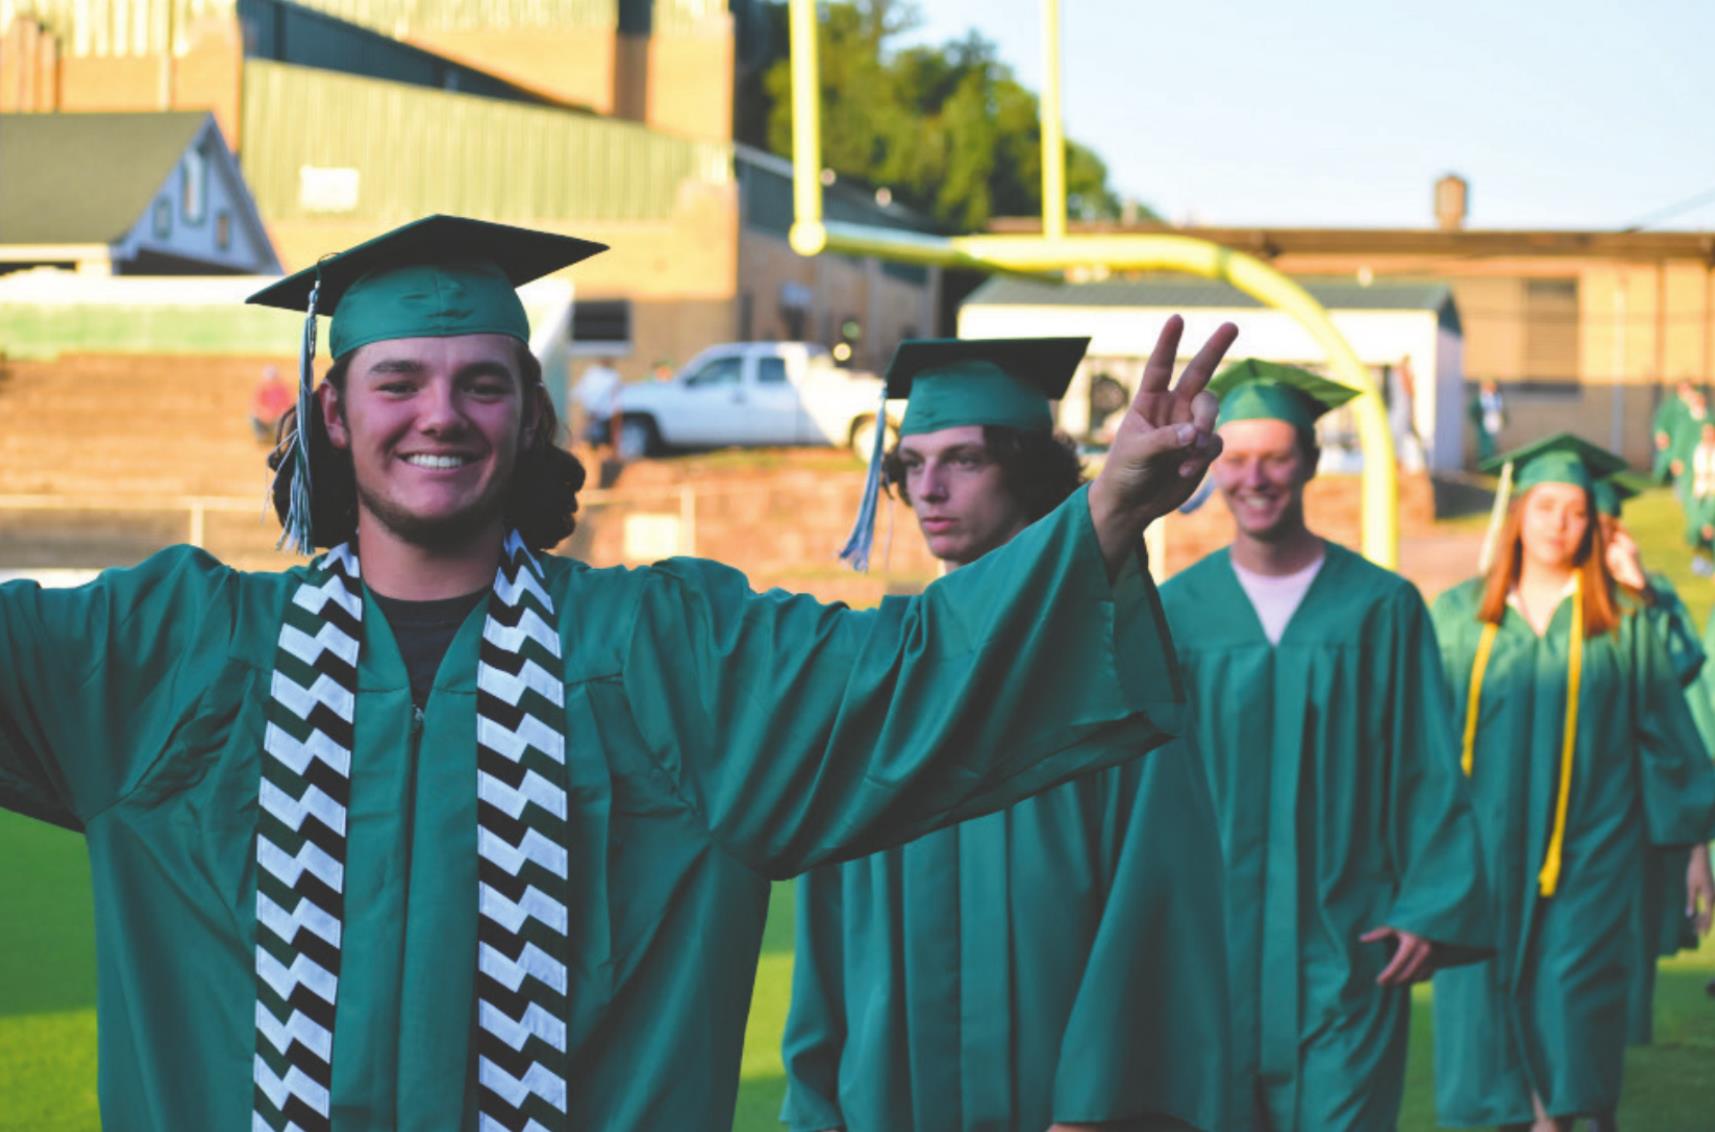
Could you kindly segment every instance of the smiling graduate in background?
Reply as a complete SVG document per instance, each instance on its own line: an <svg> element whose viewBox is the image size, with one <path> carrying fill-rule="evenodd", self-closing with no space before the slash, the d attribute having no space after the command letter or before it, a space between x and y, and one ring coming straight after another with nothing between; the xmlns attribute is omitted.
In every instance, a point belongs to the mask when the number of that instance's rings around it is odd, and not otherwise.
<svg viewBox="0 0 1715 1132"><path fill-rule="evenodd" d="M1493 946L1475 822L1456 760L1457 748L1427 609L1411 583L1314 534L1305 523L1304 491L1317 466L1316 419L1355 396L1355 391L1294 367L1250 359L1220 373L1222 454L1210 473L1238 528L1233 542L1169 580L1161 589L1194 713L1186 740L1206 761L1227 860L1228 951L1237 1075L1232 1128L1245 1132L1369 1132L1394 1126L1402 1103L1411 985L1450 963L1470 962Z"/></svg>

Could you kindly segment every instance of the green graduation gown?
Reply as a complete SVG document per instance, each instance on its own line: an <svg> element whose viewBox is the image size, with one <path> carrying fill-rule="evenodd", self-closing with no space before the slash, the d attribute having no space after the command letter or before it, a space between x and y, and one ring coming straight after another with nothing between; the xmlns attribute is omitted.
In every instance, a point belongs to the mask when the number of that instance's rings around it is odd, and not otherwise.
<svg viewBox="0 0 1715 1132"><path fill-rule="evenodd" d="M1715 778L1652 618L1627 613L1616 632L1588 640L1584 649L1575 752L1559 886L1553 897L1541 897L1537 878L1549 843L1561 771L1571 605L1563 600L1541 639L1515 609L1505 611L1482 687L1471 782L1496 902L1501 948L1492 961L1435 976L1437 1105L1442 1123L1469 1126L1531 1121L1533 1090L1553 1116L1610 1111L1619 1103L1630 979L1639 955L1636 908L1644 883L1647 844L1684 847L1708 835L1715 817ZM1433 611L1461 722L1482 625L1477 618L1484 582L1476 578L1440 596Z"/></svg>
<svg viewBox="0 0 1715 1132"><path fill-rule="evenodd" d="M1140 760L1068 783L1007 809L860 860L819 868L800 879L793 991L783 1050L788 1088L782 1119L796 1132L1040 1132L1054 1122L1126 1122L1126 1128L1221 1129L1229 1084L1225 971L1205 958L1224 936L1220 846L1202 768L1184 747L1171 747Z"/></svg>
<svg viewBox="0 0 1715 1132"><path fill-rule="evenodd" d="M604 1131L727 1128L734 1108L743 1035L771 878L902 841L1141 754L1180 724L1179 687L1155 591L1135 564L1110 583L1082 492L1003 548L910 598L861 613L778 592L756 596L734 570L689 558L631 571L542 558L560 622L564 667L571 875L570 1112L573 1128ZM101 1106L110 1122L145 1131L249 1127L255 1023L254 926L259 757L281 613L301 573L244 574L183 547L71 591L0 585L0 804L85 830L95 889ZM473 1032L477 878L474 679L483 612L473 611L446 654L420 722L415 722L406 671L380 610L366 599L350 791L345 936L331 1075L334 1132L474 1128Z"/></svg>
<svg viewBox="0 0 1715 1132"><path fill-rule="evenodd" d="M1467 962L1490 949L1493 941L1475 822L1457 763L1457 749L1427 610L1414 586L1330 543L1323 565L1276 645L1271 645L1223 549L1165 583L1162 595L1179 653L1192 715L1187 735L1207 764L1227 861L1228 954L1234 1025L1236 1131L1267 1127L1276 1132L1368 1132L1392 1127L1402 1102L1410 990L1375 985L1391 956L1386 945L1358 941L1366 931L1386 924L1441 944L1443 962Z"/></svg>
<svg viewBox="0 0 1715 1132"><path fill-rule="evenodd" d="M1677 455L1674 449L1682 422L1688 415L1685 403L1676 390L1670 390L1658 406L1652 422L1652 437L1655 443L1655 451L1652 461L1652 476L1659 482L1668 482L1671 477L1670 465Z"/></svg>
<svg viewBox="0 0 1715 1132"><path fill-rule="evenodd" d="M1640 959L1634 967L1628 1001L1628 1044L1647 1045L1653 1040L1653 1001L1657 960L1698 944L1685 913L1686 878L1689 862L1688 848L1649 848L1643 886L1639 894L1637 925ZM1706 655L1695 626L1671 581L1664 575L1650 571L1646 579L1653 598L1644 611L1654 621L1656 634L1666 647L1670 667L1691 701L1708 694L1698 680ZM1694 701L1693 716L1708 747L1713 734L1703 730Z"/></svg>

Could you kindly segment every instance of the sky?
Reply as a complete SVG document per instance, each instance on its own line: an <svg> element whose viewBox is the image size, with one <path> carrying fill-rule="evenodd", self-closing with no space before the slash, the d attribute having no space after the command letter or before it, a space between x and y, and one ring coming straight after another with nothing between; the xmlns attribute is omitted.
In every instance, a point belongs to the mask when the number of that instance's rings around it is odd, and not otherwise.
<svg viewBox="0 0 1715 1132"><path fill-rule="evenodd" d="M1174 221L1222 225L1418 227L1433 223L1432 183L1454 171L1470 182L1468 227L1618 229L1699 197L1704 203L1647 225L1656 229L1715 230L1715 4L1706 0L1299 0L1060 0L1066 132L1104 157L1114 186ZM976 29L993 42L1027 87L1040 88L1042 0L917 0L925 23L902 42L939 42Z"/></svg>

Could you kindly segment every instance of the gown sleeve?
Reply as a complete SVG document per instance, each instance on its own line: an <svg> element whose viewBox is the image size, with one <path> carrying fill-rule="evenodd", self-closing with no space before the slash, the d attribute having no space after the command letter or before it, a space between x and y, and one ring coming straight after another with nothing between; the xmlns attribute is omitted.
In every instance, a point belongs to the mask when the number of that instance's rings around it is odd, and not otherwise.
<svg viewBox="0 0 1715 1132"><path fill-rule="evenodd" d="M1651 576L1650 587L1654 600L1645 609L1645 613L1654 623L1654 633L1665 647L1671 669L1682 686L1691 686L1705 663L1706 657L1697 629L1676 590L1664 579Z"/></svg>
<svg viewBox="0 0 1715 1132"><path fill-rule="evenodd" d="M1210 960L1209 943L1225 938L1224 869L1215 812L1200 758L1188 742L1180 739L1140 764L1129 764L1105 775L1120 798L1118 828L1109 834L1114 866L1101 917L1061 1040L1053 1092L1053 1117L1056 1121L1133 1127L1135 1122L1165 1117L1194 1129L1224 1128L1231 1081L1231 1037L1226 964Z"/></svg>
<svg viewBox="0 0 1715 1132"><path fill-rule="evenodd" d="M782 1046L787 1091L780 1119L795 1132L821 1132L845 1127L839 1101L839 1068L846 1034L841 865L823 865L801 876L796 883L795 953L790 1003Z"/></svg>
<svg viewBox="0 0 1715 1132"><path fill-rule="evenodd" d="M1403 586L1384 608L1377 624L1375 663L1386 667L1388 689L1380 701L1392 706L1384 724L1388 731L1390 813L1384 827L1388 832L1397 893L1385 924L1437 943L1439 966L1478 961L1495 951L1496 943L1476 817L1459 762L1460 735L1440 646L1431 619L1415 589Z"/></svg>
<svg viewBox="0 0 1715 1132"><path fill-rule="evenodd" d="M0 584L0 806L76 830L124 796L142 779L229 650L232 572L202 552L185 547L160 552L136 567L106 571L84 587L56 589L25 581Z"/></svg>
<svg viewBox="0 0 1715 1132"><path fill-rule="evenodd" d="M1689 846L1715 837L1715 769L1667 653L1648 616L1632 616L1630 625L1637 736L1637 753L1646 832L1651 843L1660 846Z"/></svg>
<svg viewBox="0 0 1715 1132"><path fill-rule="evenodd" d="M1054 512L978 561L935 582L918 597L889 599L876 611L856 612L777 591L756 596L737 572L697 560L675 560L654 569L623 658L626 696L658 778L730 854L766 875L788 877L824 861L859 856L1008 805L1067 779L1141 755L1180 730L1184 704L1173 648L1157 592L1137 559L1110 581L1089 515L1084 489Z"/></svg>

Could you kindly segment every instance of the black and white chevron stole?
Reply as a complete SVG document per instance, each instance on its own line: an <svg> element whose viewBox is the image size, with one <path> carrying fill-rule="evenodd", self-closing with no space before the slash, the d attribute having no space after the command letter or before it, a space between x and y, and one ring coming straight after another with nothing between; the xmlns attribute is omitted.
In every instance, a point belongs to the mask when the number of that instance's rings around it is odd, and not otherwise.
<svg viewBox="0 0 1715 1132"><path fill-rule="evenodd" d="M563 693L557 620L539 565L515 532L509 536L488 606L477 672L478 930L476 1049L481 1129L560 1131L567 1128L568 919ZM290 601L279 639L262 761L257 859L257 1026L253 1130L329 1129L334 1021L339 976L348 798L363 603L357 555L342 544L317 561Z"/></svg>

